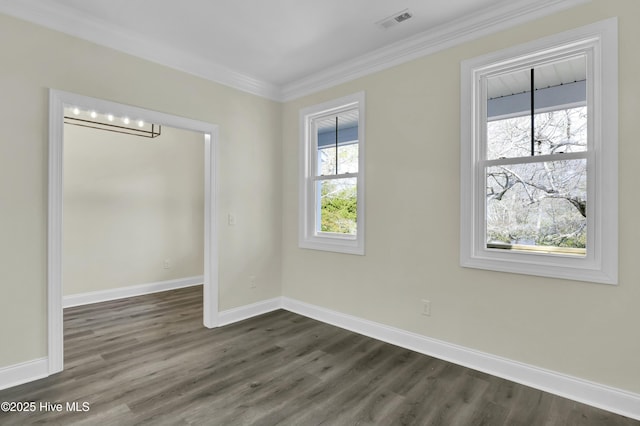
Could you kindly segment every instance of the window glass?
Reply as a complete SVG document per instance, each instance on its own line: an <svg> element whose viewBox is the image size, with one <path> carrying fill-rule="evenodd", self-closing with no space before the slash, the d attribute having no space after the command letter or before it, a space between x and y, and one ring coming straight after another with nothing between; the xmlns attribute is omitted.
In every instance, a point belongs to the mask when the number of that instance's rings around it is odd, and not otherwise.
<svg viewBox="0 0 640 426"><path fill-rule="evenodd" d="M328 233L351 235L355 236L357 232L357 177L346 177L350 174L358 174L358 118L359 114L357 109L351 109L319 118L315 120L317 135L317 168L315 173L317 177L316 190L316 209L317 213L315 230L317 234ZM343 178L335 178L338 176L346 176Z"/></svg>
<svg viewBox="0 0 640 426"><path fill-rule="evenodd" d="M317 176L323 176L334 175L358 172L358 127L359 111L355 109L324 117L315 120L317 135L318 161L316 173Z"/></svg>
<svg viewBox="0 0 640 426"><path fill-rule="evenodd" d="M489 77L486 80L487 107L486 142L486 158L490 161L485 170L486 192L486 248L518 250L543 249L550 253L585 255L587 243L587 158L563 159L563 154L587 151L586 63L583 54ZM546 160L557 157L555 161L536 161L531 158L541 156ZM496 164L490 160L507 160ZM518 158L529 158L523 164Z"/></svg>
<svg viewBox="0 0 640 426"><path fill-rule="evenodd" d="M318 217L316 221L317 232L323 232L352 235L356 235L357 229L357 181L354 177L344 179L335 179L319 181L317 183L316 194Z"/></svg>
<svg viewBox="0 0 640 426"><path fill-rule="evenodd" d="M541 162L495 166L486 168L487 205L486 210L486 239L488 248L517 249L527 250L533 248L519 246L530 246L546 248L556 248L555 253L585 254L587 238L587 219L586 214L587 192L587 159L574 160ZM579 250L562 250L562 248L579 249Z"/></svg>
<svg viewBox="0 0 640 426"><path fill-rule="evenodd" d="M510 158L571 152L587 151L586 64L583 55L486 78L487 80L487 159Z"/></svg>

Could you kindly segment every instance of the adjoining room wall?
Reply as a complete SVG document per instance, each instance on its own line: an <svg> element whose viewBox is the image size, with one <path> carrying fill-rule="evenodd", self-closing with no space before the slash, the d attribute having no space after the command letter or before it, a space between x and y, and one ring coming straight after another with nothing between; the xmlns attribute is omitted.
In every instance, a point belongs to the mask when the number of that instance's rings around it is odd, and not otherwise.
<svg viewBox="0 0 640 426"><path fill-rule="evenodd" d="M637 164L640 152L637 134L640 91L638 43L640 39L640 2L629 0L595 0L587 4L427 56L285 104L283 122L283 203L283 295L289 298L502 357L640 394L640 340L638 332L640 321L640 276L637 263L640 234ZM620 188L619 286L606 285L462 268L459 264L460 210L460 61L616 16L619 17L620 90L619 111L619 170L606 171L619 174ZM298 249L298 119L299 109L360 91L366 91L366 257ZM421 299L431 300L431 316L423 316Z"/></svg>
<svg viewBox="0 0 640 426"><path fill-rule="evenodd" d="M64 165L63 290L65 296L199 276L203 275L204 225L204 136L199 133L167 127L162 128L161 135L153 139L66 124L64 140Z"/></svg>
<svg viewBox="0 0 640 426"><path fill-rule="evenodd" d="M47 221L49 88L53 88L211 123L219 125L218 197L219 219L219 307L221 311L272 298L281 295L281 108L280 104L107 48L0 14L0 55L2 62L0 69L0 133L0 282L2 289L0 300L0 333L5 343L0 354L0 368L41 358L47 356ZM236 225L228 226L227 213L236 214ZM256 276L254 289L249 284L249 276Z"/></svg>

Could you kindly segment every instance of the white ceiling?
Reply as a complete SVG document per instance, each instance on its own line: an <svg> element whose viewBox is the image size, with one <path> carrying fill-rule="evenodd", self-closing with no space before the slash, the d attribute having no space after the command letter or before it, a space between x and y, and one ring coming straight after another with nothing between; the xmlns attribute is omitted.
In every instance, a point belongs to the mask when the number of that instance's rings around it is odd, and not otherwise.
<svg viewBox="0 0 640 426"><path fill-rule="evenodd" d="M258 94L273 98L287 98L327 85L330 78L328 71L346 76L345 67L349 64L352 78L362 74L355 64L374 69L369 62L377 57L376 65L397 62L399 55L411 59L417 44L424 50L426 40L432 44L477 32L487 32L492 25L504 27L508 17L514 24L530 19L581 3L587 0L264 0L110 0L0 0L0 11L83 38ZM406 8L414 15L411 19L385 30L374 24ZM409 54L404 51L409 45L415 47Z"/></svg>
<svg viewBox="0 0 640 426"><path fill-rule="evenodd" d="M120 0L98 1L76 0L44 0L80 12L93 20L101 20L112 26L181 50L186 50L196 55L273 84L282 85L299 79L311 73L444 23L462 15L473 13L503 0L321 0L191 0L180 2L173 0ZM406 8L414 12L414 18L386 30L381 29L373 23Z"/></svg>

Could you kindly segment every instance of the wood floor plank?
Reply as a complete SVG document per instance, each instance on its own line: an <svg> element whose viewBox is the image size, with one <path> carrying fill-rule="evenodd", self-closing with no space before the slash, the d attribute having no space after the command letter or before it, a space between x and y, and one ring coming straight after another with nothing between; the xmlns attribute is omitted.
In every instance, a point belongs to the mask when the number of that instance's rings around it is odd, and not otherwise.
<svg viewBox="0 0 640 426"><path fill-rule="evenodd" d="M0 392L0 401L17 401L89 403L88 412L38 410L31 413L0 413L0 425L58 424L63 425L296 425L523 425L638 426L639 422L385 343L285 311L277 311L217 329L207 329L202 326L202 287L192 287L183 289L65 309L65 370L53 376Z"/></svg>

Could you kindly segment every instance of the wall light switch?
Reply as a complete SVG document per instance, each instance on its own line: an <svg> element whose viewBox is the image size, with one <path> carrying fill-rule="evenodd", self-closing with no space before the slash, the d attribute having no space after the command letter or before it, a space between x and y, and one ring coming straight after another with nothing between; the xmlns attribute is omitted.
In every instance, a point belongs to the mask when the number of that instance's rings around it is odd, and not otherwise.
<svg viewBox="0 0 640 426"><path fill-rule="evenodd" d="M228 215L228 224L231 225L236 225L236 216L230 213Z"/></svg>

